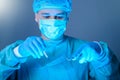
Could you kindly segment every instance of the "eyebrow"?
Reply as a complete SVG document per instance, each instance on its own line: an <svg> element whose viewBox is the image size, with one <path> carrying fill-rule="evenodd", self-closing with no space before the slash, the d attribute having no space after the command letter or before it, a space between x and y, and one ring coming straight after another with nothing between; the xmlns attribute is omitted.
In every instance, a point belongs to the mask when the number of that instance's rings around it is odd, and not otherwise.
<svg viewBox="0 0 120 80"><path fill-rule="evenodd" d="M58 15L66 15L66 13L64 12L62 13L55 14Z"/></svg>
<svg viewBox="0 0 120 80"><path fill-rule="evenodd" d="M44 16L50 16L52 14L45 12L47 13L40 13ZM64 12L60 13L59 13L54 16L59 15L66 15L66 13Z"/></svg>
<svg viewBox="0 0 120 80"><path fill-rule="evenodd" d="M45 15L51 15L48 13L40 13L44 16Z"/></svg>

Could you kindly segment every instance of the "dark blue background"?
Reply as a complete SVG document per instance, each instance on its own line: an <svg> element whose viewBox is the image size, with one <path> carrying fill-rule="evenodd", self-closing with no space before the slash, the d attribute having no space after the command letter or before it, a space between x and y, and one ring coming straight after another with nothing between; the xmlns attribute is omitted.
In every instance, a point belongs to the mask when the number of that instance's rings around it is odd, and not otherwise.
<svg viewBox="0 0 120 80"><path fill-rule="evenodd" d="M70 20L67 29L66 34L80 39L92 41L96 40L99 41L103 41L107 42L109 46L112 50L117 56L119 59L120 57L120 0L73 0L73 8L72 12L70 16ZM16 6L16 10L10 10L10 11L14 13L9 14L9 11L6 13L7 19L0 18L0 49L2 49L6 46L16 41L21 39L23 40L27 38L28 36L39 35L40 33L37 25L35 21L34 20L34 14L32 10L32 0L16 0L16 2L18 1L17 5Z"/></svg>

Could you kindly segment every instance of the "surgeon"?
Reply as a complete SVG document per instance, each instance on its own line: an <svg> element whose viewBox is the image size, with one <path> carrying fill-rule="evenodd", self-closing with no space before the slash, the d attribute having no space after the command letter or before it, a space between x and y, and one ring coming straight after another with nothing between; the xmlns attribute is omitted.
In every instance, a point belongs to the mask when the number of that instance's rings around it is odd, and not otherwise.
<svg viewBox="0 0 120 80"><path fill-rule="evenodd" d="M105 42L91 41L80 40L75 38L64 35L64 33L66 30L67 24L69 20L69 15L71 11L71 0L34 0L33 5L33 10L35 14L35 21L37 22L39 29L41 33L40 36L32 36L28 37L25 41L19 40L17 41L3 49L0 53L0 80L120 80L119 65L119 63L116 57L111 51Z"/></svg>

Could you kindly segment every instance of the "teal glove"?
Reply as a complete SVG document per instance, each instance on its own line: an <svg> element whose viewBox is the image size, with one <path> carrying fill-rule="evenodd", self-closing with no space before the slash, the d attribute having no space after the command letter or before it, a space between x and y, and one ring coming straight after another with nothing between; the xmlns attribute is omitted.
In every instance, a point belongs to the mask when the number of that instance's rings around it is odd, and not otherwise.
<svg viewBox="0 0 120 80"><path fill-rule="evenodd" d="M32 56L34 58L41 58L43 55L45 48L45 46L43 41L40 37L36 37L35 36L31 37L28 37L23 43L18 46L18 51L21 57L25 57Z"/></svg>
<svg viewBox="0 0 120 80"><path fill-rule="evenodd" d="M103 54L102 49L99 43L97 42L90 42L85 44L84 43L81 47L80 45L79 49L73 54L72 58L73 62L75 60L79 60L79 63L84 63L98 60L102 57L103 57L103 56L102 52Z"/></svg>

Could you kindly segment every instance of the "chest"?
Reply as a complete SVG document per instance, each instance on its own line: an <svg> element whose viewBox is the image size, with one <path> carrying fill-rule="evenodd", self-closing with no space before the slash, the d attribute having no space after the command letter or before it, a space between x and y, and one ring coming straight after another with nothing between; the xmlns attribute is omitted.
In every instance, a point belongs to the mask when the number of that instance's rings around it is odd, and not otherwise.
<svg viewBox="0 0 120 80"><path fill-rule="evenodd" d="M37 63L32 63L26 66L26 70L24 67L24 72L25 70L24 74L21 75L24 75L24 79L20 79L22 80L26 79L24 80L87 80L88 76L88 69L87 65L88 66L87 64L83 64L81 65L76 62L72 62L64 61L62 62L57 63L59 64L50 65L48 65L52 63L52 62L47 65L41 66L39 63L35 62Z"/></svg>

